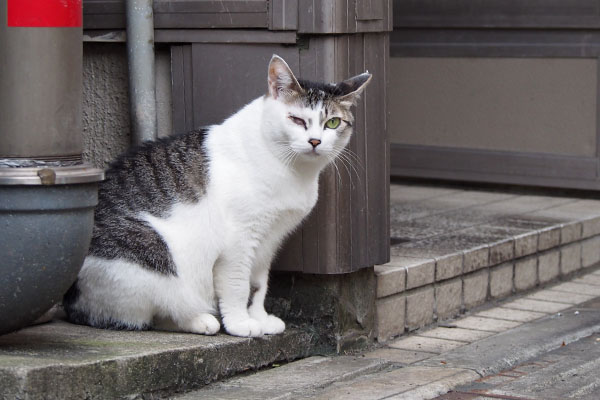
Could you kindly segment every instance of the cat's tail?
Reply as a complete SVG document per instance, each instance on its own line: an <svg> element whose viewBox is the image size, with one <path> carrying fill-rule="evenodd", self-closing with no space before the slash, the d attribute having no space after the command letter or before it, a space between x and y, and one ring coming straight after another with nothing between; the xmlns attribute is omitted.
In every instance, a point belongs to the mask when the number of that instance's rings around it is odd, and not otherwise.
<svg viewBox="0 0 600 400"><path fill-rule="evenodd" d="M67 318L70 322L81 325L89 325L89 319L88 315L82 312L75 307L75 305L80 296L80 291L78 287L78 280L76 280L64 295L63 298L63 307L66 313Z"/></svg>

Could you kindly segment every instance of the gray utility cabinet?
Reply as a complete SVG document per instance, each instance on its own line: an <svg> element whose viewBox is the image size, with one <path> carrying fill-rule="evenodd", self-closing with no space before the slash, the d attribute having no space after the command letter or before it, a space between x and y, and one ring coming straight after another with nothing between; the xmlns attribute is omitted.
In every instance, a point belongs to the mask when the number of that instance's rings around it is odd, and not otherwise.
<svg viewBox="0 0 600 400"><path fill-rule="evenodd" d="M389 48L388 32L392 29L391 0L355 0L191 1L154 1L155 41L170 46L172 71L173 132L183 132L202 126L218 123L245 104L266 92L266 67L273 53L283 57L300 78L329 82L338 81L368 70L374 77L355 110L356 122L350 149L358 159L350 169L338 164L339 175L332 166L323 173L320 183L320 199L315 209L299 230L289 239L274 266L274 270L324 274L346 273L385 262L389 260L389 148L386 123L387 107L387 79ZM84 26L86 30L119 30L124 28L123 1L84 0Z"/></svg>

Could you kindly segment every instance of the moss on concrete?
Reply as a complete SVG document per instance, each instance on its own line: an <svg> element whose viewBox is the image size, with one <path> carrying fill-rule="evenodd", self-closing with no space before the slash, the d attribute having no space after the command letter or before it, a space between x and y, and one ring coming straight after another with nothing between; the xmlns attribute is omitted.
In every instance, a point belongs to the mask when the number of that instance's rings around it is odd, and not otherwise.
<svg viewBox="0 0 600 400"><path fill-rule="evenodd" d="M232 337L227 335L205 336L164 332L139 332L102 330L69 324L60 320L48 324L32 327L8 335L0 336L0 398L55 399L73 398L84 399L127 398L152 394L168 395L172 393L194 389L216 380L241 372L266 366L274 362L289 361L312 354L314 347L309 334L298 330L288 330L285 334L253 339Z"/></svg>

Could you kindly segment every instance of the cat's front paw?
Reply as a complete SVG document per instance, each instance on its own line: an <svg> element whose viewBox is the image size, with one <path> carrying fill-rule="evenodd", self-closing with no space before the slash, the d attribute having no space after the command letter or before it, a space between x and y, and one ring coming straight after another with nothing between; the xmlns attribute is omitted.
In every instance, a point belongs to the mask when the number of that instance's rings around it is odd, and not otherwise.
<svg viewBox="0 0 600 400"><path fill-rule="evenodd" d="M226 330L230 335L244 337L257 337L263 334L262 330L261 325L257 320L250 318L247 319L230 323L225 322L224 325Z"/></svg>
<svg viewBox="0 0 600 400"><path fill-rule="evenodd" d="M190 330L194 333L202 334L207 335L213 335L217 333L220 329L220 323L213 315L206 313L199 315L193 319Z"/></svg>
<svg viewBox="0 0 600 400"><path fill-rule="evenodd" d="M285 328L285 323L279 318L273 315L268 315L262 322L261 320L263 334L267 334L269 335L274 334L278 334L284 332Z"/></svg>

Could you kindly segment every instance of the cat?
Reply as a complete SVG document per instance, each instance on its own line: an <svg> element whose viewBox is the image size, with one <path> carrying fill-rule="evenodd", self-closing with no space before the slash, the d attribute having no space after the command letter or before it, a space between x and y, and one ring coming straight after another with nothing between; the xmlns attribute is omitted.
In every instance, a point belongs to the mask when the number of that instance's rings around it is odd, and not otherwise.
<svg viewBox="0 0 600 400"><path fill-rule="evenodd" d="M64 296L63 304L69 320L75 323L113 329L163 329L212 335L220 330L219 314L226 332L233 336L251 337L284 332L286 323L265 311L264 304L271 261L285 237L291 233L309 213L317 201L319 173L343 151L351 138L353 119L351 108L372 77L366 72L336 84L321 84L297 79L285 61L274 54L268 65L267 93L251 102L219 125L146 143L117 159L106 172L106 180L100 184L99 199L90 249L76 281Z"/></svg>

